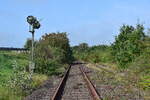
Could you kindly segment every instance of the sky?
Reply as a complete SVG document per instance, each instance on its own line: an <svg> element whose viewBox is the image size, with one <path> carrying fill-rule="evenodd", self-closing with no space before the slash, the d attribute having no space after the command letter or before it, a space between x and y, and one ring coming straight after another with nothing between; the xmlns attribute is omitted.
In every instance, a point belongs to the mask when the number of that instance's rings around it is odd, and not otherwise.
<svg viewBox="0 0 150 100"><path fill-rule="evenodd" d="M40 29L36 30L35 35L35 39L39 39L43 35L46 33L57 32L67 32L70 40L70 44L73 46L85 42L91 45L106 44L110 44L114 42L114 37L119 34L120 27L124 24L135 25L139 21L144 25L146 29L150 27L150 13L149 8L150 0L0 0L0 23L1 21L0 28L0 47L23 47L25 43L26 39L31 37L31 33L28 32L29 28L26 19L27 16L32 15L36 17L40 21L41 25Z"/></svg>

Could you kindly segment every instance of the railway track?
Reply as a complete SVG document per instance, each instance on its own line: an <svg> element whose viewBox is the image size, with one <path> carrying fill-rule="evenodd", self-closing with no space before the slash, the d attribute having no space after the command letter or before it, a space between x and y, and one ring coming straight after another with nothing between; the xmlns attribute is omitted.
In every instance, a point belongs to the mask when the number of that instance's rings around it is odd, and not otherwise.
<svg viewBox="0 0 150 100"><path fill-rule="evenodd" d="M99 95L94 86L91 82L86 74L90 73L89 71L85 71L83 67L85 65L81 64L73 64L67 69L63 77L61 78L57 78L57 77L47 81L47 82L38 89L31 94L32 95L27 96L24 100L102 100ZM59 81L56 81L57 80Z"/></svg>
<svg viewBox="0 0 150 100"><path fill-rule="evenodd" d="M120 82L114 78L116 77L111 74L112 75L107 74L109 73L102 70L101 72L100 72L94 69L89 68L85 67L87 65L83 64L79 63L80 64L75 64L69 67L66 71L63 77L55 77L51 80L46 83L45 83L44 87L42 84L42 87L36 91L32 93L34 95L31 95L24 100L104 100L102 99L111 100L144 100L143 96L139 98L138 96L138 92L136 88L132 89L133 87L130 88L134 91L126 91L126 85L123 84L123 82ZM141 94L140 94L141 96L143 95ZM96 86L96 90L95 88Z"/></svg>
<svg viewBox="0 0 150 100"><path fill-rule="evenodd" d="M79 65L73 65L69 67L61 81L54 94L51 99L52 100L102 100L99 95L94 86L89 79L81 66L81 64L77 64Z"/></svg>

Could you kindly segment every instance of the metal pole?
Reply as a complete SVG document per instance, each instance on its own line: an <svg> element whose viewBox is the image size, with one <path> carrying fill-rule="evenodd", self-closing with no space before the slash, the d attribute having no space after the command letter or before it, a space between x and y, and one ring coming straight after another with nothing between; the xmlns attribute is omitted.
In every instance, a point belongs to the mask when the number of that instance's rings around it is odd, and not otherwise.
<svg viewBox="0 0 150 100"><path fill-rule="evenodd" d="M30 26L30 31L28 31L32 33L32 44L31 53L31 57L30 68L30 72L32 76L34 69L35 65L34 62L34 27L33 26ZM32 30L31 28L32 27Z"/></svg>
<svg viewBox="0 0 150 100"><path fill-rule="evenodd" d="M32 74L35 66L34 61L34 27L32 25L32 63L31 74Z"/></svg>
<svg viewBox="0 0 150 100"><path fill-rule="evenodd" d="M34 31L32 31L32 58L31 59L33 63L34 61Z"/></svg>

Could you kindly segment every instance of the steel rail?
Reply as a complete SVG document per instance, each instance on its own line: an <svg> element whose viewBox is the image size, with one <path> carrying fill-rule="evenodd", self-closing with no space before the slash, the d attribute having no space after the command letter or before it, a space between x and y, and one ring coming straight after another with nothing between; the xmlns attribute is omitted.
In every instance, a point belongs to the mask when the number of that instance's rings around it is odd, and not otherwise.
<svg viewBox="0 0 150 100"><path fill-rule="evenodd" d="M66 83L69 73L71 66L72 65L70 65L62 79L55 92L53 96L50 100L60 100L60 99L62 95L62 93L64 89L64 87Z"/></svg>
<svg viewBox="0 0 150 100"><path fill-rule="evenodd" d="M64 88L66 84L66 82L68 78L70 69L71 69L71 65L70 65L66 72L65 73L65 74L61 80L57 88L56 87L56 92L55 90L54 94L50 100L60 100L62 96L62 94L64 90ZM93 99L94 100L103 100L98 93L95 88L91 81L90 81L88 77L85 73L81 67L79 67L79 68L84 79L85 80L90 93L91 93L91 95Z"/></svg>
<svg viewBox="0 0 150 100"><path fill-rule="evenodd" d="M82 75L87 84L89 90L93 98L93 100L103 100L100 96L92 83L89 79L88 77L81 67L79 67L81 72L82 72Z"/></svg>

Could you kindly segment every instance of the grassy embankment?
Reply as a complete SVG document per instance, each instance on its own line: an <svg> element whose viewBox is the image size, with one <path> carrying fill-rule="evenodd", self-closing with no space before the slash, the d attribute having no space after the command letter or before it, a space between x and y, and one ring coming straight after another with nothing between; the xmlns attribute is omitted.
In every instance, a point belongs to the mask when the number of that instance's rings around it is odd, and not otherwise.
<svg viewBox="0 0 150 100"><path fill-rule="evenodd" d="M59 75L64 73L66 67L72 62L72 54L66 32L58 33L52 33L43 35L40 40L36 41L35 44L35 57L34 55L35 65L34 72L32 76L32 78L29 72L29 64L30 54L25 53L7 52L0 52L0 100L22 100L22 98L31 93L34 89L40 85L46 80L53 75ZM31 40L27 40L25 47L29 47L28 49L32 48L31 47Z"/></svg>
<svg viewBox="0 0 150 100"><path fill-rule="evenodd" d="M0 100L20 100L25 96L34 88L35 88L40 85L43 81L47 79L47 77L46 75L34 74L32 78L33 79L29 84L29 74L26 70L27 66L28 68L29 61L29 57L27 55L29 54L21 53L11 52L7 52L1 51L0 54ZM27 88L23 88L23 86L25 86L25 84L28 84L28 85L30 88L28 92ZM20 83L23 82L25 83Z"/></svg>

